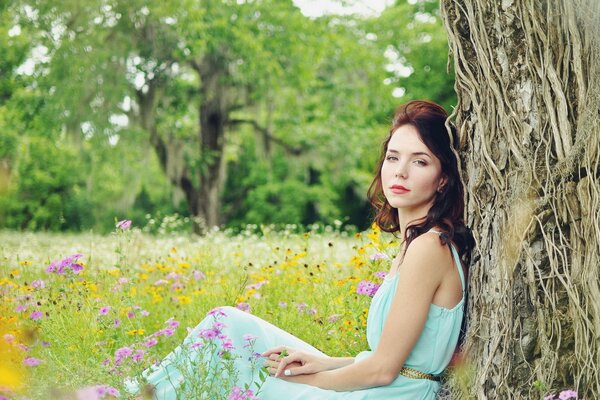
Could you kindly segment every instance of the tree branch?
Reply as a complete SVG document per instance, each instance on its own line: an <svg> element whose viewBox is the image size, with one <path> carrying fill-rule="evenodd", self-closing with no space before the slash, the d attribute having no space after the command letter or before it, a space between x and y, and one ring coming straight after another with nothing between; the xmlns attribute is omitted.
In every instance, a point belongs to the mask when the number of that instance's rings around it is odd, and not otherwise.
<svg viewBox="0 0 600 400"><path fill-rule="evenodd" d="M264 137L270 140L284 148L285 150L294 155L301 155L304 151L304 149L300 147L294 147L289 144L284 142L283 140L272 135L270 131L266 128L258 124L255 120L249 119L232 119L227 121L228 125L232 126L244 124L248 124L253 126L255 130L259 131Z"/></svg>

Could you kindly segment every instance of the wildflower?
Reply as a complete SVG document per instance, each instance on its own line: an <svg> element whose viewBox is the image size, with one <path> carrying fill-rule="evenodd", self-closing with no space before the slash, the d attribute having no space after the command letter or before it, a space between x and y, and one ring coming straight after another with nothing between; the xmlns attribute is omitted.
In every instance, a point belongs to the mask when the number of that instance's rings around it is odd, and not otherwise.
<svg viewBox="0 0 600 400"><path fill-rule="evenodd" d="M223 350L227 351L234 350L235 348L234 344L233 346L233 341L229 338L225 338L223 339L222 340L222 346Z"/></svg>
<svg viewBox="0 0 600 400"><path fill-rule="evenodd" d="M105 306L101 308L98 313L99 316L107 315L109 312L111 308L110 306Z"/></svg>
<svg viewBox="0 0 600 400"><path fill-rule="evenodd" d="M113 328L117 328L120 327L121 323L120 319L114 319L113 322Z"/></svg>
<svg viewBox="0 0 600 400"><path fill-rule="evenodd" d="M84 267L76 261L84 255L80 254L74 254L59 261L54 261L46 268L46 272L51 273L60 274L64 274L67 269L71 269L72 273L78 274Z"/></svg>
<svg viewBox="0 0 600 400"><path fill-rule="evenodd" d="M133 351L131 348L127 347L123 347L115 351L115 365L119 365L127 358L132 355Z"/></svg>
<svg viewBox="0 0 600 400"><path fill-rule="evenodd" d="M146 347L151 347L155 346L158 342L158 340L154 338L151 338L143 344Z"/></svg>
<svg viewBox="0 0 600 400"><path fill-rule="evenodd" d="M385 258L385 255L383 253L379 252L374 252L376 253L371 254L369 258L373 261L380 260Z"/></svg>
<svg viewBox="0 0 600 400"><path fill-rule="evenodd" d="M128 311L127 315L128 319L131 319L135 317L135 312L133 311Z"/></svg>
<svg viewBox="0 0 600 400"><path fill-rule="evenodd" d="M378 271L377 273L376 271L374 275L379 278L384 279L387 275L388 274L384 271Z"/></svg>
<svg viewBox="0 0 600 400"><path fill-rule="evenodd" d="M200 331L198 335L206 339L213 339L217 337L219 333L219 332L216 331L212 329L204 329Z"/></svg>
<svg viewBox="0 0 600 400"><path fill-rule="evenodd" d="M168 281L164 279L161 279L157 280L154 284L154 286L158 286L160 285L167 284L168 282Z"/></svg>
<svg viewBox="0 0 600 400"><path fill-rule="evenodd" d="M253 341L254 340L258 337L252 334L246 334L244 335L243 336L243 340L249 342Z"/></svg>
<svg viewBox="0 0 600 400"><path fill-rule="evenodd" d="M173 335L174 334L174 330L170 328L165 328L158 332L157 331L157 335L160 336L160 335L169 337Z"/></svg>
<svg viewBox="0 0 600 400"><path fill-rule="evenodd" d="M304 302L297 304L296 307L299 313L303 312L307 307L306 303L302 303Z"/></svg>
<svg viewBox="0 0 600 400"><path fill-rule="evenodd" d="M341 314L334 314L328 317L328 322L333 323L334 323L339 320L339 319L341 316Z"/></svg>
<svg viewBox="0 0 600 400"><path fill-rule="evenodd" d="M193 349L204 346L204 343L202 342L196 342L191 345L190 346L191 349Z"/></svg>
<svg viewBox="0 0 600 400"><path fill-rule="evenodd" d="M245 302L241 302L237 304L236 307L237 308L243 311L248 312L250 311L250 305L247 303Z"/></svg>
<svg viewBox="0 0 600 400"><path fill-rule="evenodd" d="M287 307L287 303L285 302L280 302L278 303L279 307L283 308Z"/></svg>
<svg viewBox="0 0 600 400"><path fill-rule="evenodd" d="M151 314L147 311L145 310L141 310L143 311L140 311L140 314L145 317Z"/></svg>
<svg viewBox="0 0 600 400"><path fill-rule="evenodd" d="M370 296L374 296L377 291L378 290L380 285L374 283L370 281L361 281L358 285L356 291L357 294L361 294Z"/></svg>
<svg viewBox="0 0 600 400"><path fill-rule="evenodd" d="M132 223L132 221L130 220L121 220L116 224L116 228L121 230L124 231L129 229Z"/></svg>
<svg viewBox="0 0 600 400"><path fill-rule="evenodd" d="M77 399L94 400L98 400L102 399L106 396L119 397L121 393L116 389L107 385L96 385L82 388L76 391L75 396Z"/></svg>
<svg viewBox="0 0 600 400"><path fill-rule="evenodd" d="M195 280L197 281L201 280L205 278L205 274L200 271L194 270L192 273Z"/></svg>
<svg viewBox="0 0 600 400"><path fill-rule="evenodd" d="M132 358L133 362L138 363L142 361L145 353L145 351L141 349L138 349L132 356Z"/></svg>
<svg viewBox="0 0 600 400"><path fill-rule="evenodd" d="M40 311L35 311L31 313L29 317L34 320L38 320L44 317L44 313Z"/></svg>
<svg viewBox="0 0 600 400"><path fill-rule="evenodd" d="M562 400L567 400L572 398L576 400L578 395L576 391L570 390L563 390L559 395L559 399Z"/></svg>
<svg viewBox="0 0 600 400"><path fill-rule="evenodd" d="M257 397L254 396L254 392L250 389L244 390L238 386L234 386L228 398L228 400L257 400Z"/></svg>
<svg viewBox="0 0 600 400"><path fill-rule="evenodd" d="M218 307L209 311L207 314L208 315L217 317L222 316L227 316L227 314L219 307Z"/></svg>
<svg viewBox="0 0 600 400"><path fill-rule="evenodd" d="M43 289L45 286L45 282L42 280L34 280L31 284L30 286L37 289Z"/></svg>
<svg viewBox="0 0 600 400"><path fill-rule="evenodd" d="M178 328L180 326L180 322L171 318L165 322L167 323L167 324L169 328L174 329Z"/></svg>
<svg viewBox="0 0 600 400"><path fill-rule="evenodd" d="M42 360L32 357L26 357L23 361L23 362L26 366L33 367L38 365L42 363Z"/></svg>
<svg viewBox="0 0 600 400"><path fill-rule="evenodd" d="M27 308L26 306L22 304L18 304L15 309L16 312L22 312L26 310Z"/></svg>

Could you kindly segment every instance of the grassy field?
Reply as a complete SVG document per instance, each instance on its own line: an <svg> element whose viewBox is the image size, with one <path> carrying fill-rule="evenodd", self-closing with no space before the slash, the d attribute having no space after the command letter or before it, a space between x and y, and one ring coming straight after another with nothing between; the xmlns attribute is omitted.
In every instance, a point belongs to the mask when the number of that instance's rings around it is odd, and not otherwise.
<svg viewBox="0 0 600 400"><path fill-rule="evenodd" d="M272 322L333 356L354 355L367 348L365 332L369 295L356 293L361 281L381 282L381 274L374 274L389 269L387 263L379 257L379 251L393 255L396 248L390 236L382 237L378 229L358 234L330 230L322 232L294 233L288 230L276 232L267 228L259 234L246 231L236 235L215 231L204 237L184 236L149 236L136 229L117 230L110 236L88 234L70 235L0 232L0 398L67 398L77 390L96 385L106 385L119 391L123 397L123 377L136 375L172 350L211 309L221 305L236 306ZM133 353L123 356L122 348L132 349Z"/></svg>

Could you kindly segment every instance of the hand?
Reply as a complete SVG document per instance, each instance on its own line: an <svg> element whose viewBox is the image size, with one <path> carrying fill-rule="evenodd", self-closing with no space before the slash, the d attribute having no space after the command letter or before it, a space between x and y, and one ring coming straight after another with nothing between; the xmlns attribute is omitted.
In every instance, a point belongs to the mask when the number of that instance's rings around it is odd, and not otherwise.
<svg viewBox="0 0 600 400"><path fill-rule="evenodd" d="M280 346L269 350L261 355L268 358L264 365L269 368L269 372L275 371L274 376L279 377L282 375L289 377L290 376L312 374L323 371L328 369L324 358L316 355L288 348L284 346Z"/></svg>

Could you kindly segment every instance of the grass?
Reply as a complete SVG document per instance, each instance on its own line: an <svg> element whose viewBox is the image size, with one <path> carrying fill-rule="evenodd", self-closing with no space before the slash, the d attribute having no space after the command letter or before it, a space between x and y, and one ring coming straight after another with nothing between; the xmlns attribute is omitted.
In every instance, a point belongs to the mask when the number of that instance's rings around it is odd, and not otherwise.
<svg viewBox="0 0 600 400"><path fill-rule="evenodd" d="M371 260L370 255L380 251L393 255L394 247L390 237L382 238L377 230L354 235L335 231L320 233L315 231L302 234L264 230L260 236L246 231L235 236L217 230L202 238L182 235L158 237L146 235L134 229L103 236L88 234L57 234L0 232L0 394L12 398L39 398L62 397L80 388L92 385L108 385L122 391L124 377L136 375L172 350L211 309L219 305L249 306L249 312L271 322L333 356L352 356L367 348L365 329L370 297L356 294L356 285L363 280L381 282L373 273L389 268L384 260ZM81 254L82 271L77 274L68 269L64 275L46 272L49 263L77 253ZM146 350L142 358L136 361L129 358L119 365L115 365L115 352L123 346ZM168 326L170 320L180 322L172 336L158 336L158 344L147 348L143 346L153 334ZM40 361L39 365L27 366L29 356ZM34 321L30 315L41 310L43 317Z"/></svg>

